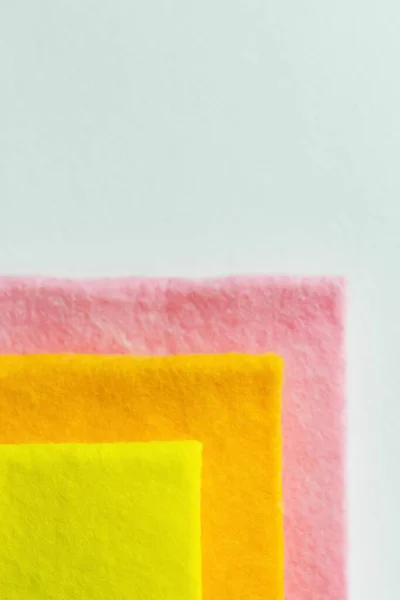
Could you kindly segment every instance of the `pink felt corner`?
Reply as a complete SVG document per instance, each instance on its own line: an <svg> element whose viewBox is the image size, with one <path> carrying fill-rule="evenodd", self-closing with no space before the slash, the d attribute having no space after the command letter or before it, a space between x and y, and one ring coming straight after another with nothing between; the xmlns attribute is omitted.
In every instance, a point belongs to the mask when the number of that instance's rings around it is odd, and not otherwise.
<svg viewBox="0 0 400 600"><path fill-rule="evenodd" d="M344 286L342 280L333 278L233 277L213 280L121 279L79 281L35 278L0 278L0 353L76 352L87 353L123 353L161 355L182 353L259 352L273 351L283 356L285 363L285 380L283 412L284 458L284 500L286 563L285 584L287 600L343 600L347 597L346 574L345 464L344 325Z"/></svg>

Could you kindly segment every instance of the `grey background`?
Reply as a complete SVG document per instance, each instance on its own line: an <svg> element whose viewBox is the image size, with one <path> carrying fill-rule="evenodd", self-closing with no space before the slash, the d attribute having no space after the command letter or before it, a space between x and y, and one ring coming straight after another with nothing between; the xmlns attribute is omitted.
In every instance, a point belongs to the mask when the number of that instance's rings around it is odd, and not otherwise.
<svg viewBox="0 0 400 600"><path fill-rule="evenodd" d="M400 288L399 271L400 195L399 169L400 131L399 37L400 4L394 0L276 0L174 0L4 0L0 6L0 271L4 273L32 273L66 275L210 275L240 272L344 273L350 278L349 361L350 600L400 599L398 560L400 486L398 481L400 369L398 365Z"/></svg>

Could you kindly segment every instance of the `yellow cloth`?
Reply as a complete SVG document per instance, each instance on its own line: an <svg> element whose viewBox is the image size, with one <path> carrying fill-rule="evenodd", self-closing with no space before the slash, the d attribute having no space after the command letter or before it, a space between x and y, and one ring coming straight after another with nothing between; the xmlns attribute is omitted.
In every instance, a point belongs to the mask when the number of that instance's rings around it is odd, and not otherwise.
<svg viewBox="0 0 400 600"><path fill-rule="evenodd" d="M195 442L115 444L0 445L0 596L1 600L201 600L200 539L200 462L201 445Z"/></svg>
<svg viewBox="0 0 400 600"><path fill-rule="evenodd" d="M256 356L238 355L206 356L187 356L152 358L57 355L0 357L0 443L152 441L196 439L203 443L202 512L203 600L283 600L283 537L281 487L281 436L280 421L282 360L273 355Z"/></svg>

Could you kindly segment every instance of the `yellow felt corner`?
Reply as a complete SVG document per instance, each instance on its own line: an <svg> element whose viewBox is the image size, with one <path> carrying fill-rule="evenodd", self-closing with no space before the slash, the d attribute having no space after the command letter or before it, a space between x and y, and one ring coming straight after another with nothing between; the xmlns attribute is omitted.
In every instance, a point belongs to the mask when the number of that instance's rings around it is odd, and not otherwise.
<svg viewBox="0 0 400 600"><path fill-rule="evenodd" d="M281 433L280 424L282 360L274 355L255 356L241 355L164 357L160 358L49 355L0 357L0 443L39 442L98 442L196 439L203 442L202 517L203 600L283 600L283 536L281 482Z"/></svg>
<svg viewBox="0 0 400 600"><path fill-rule="evenodd" d="M192 442L128 444L63 444L0 446L0 599L6 600L112 600L201 600L200 539L200 444Z"/></svg>

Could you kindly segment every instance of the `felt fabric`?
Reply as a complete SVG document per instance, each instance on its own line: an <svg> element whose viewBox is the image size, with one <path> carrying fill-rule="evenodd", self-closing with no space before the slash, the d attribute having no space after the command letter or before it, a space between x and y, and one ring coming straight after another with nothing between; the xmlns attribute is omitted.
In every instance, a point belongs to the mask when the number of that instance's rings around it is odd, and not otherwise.
<svg viewBox="0 0 400 600"><path fill-rule="evenodd" d="M176 443L8 445L0 446L0 597L5 600L110 600L114 598L120 600L201 600L200 538L200 477L201 445L195 442L174 442Z"/></svg>
<svg viewBox="0 0 400 600"><path fill-rule="evenodd" d="M289 600L344 600L346 596L346 548L345 473L344 314L344 282L338 278L232 277L208 280L142 279L67 280L46 278L0 278L0 353L61 352L142 354L165 354L239 352L258 353L275 351L285 359L285 384L283 392L283 485L285 540L285 597Z"/></svg>
<svg viewBox="0 0 400 600"><path fill-rule="evenodd" d="M281 396L282 360L274 355L252 356L234 355L145 358L77 355L0 356L0 443L152 441L196 439L204 444L202 497L203 585L205 599L233 600L248 597L254 600L283 600L283 537L281 459Z"/></svg>

